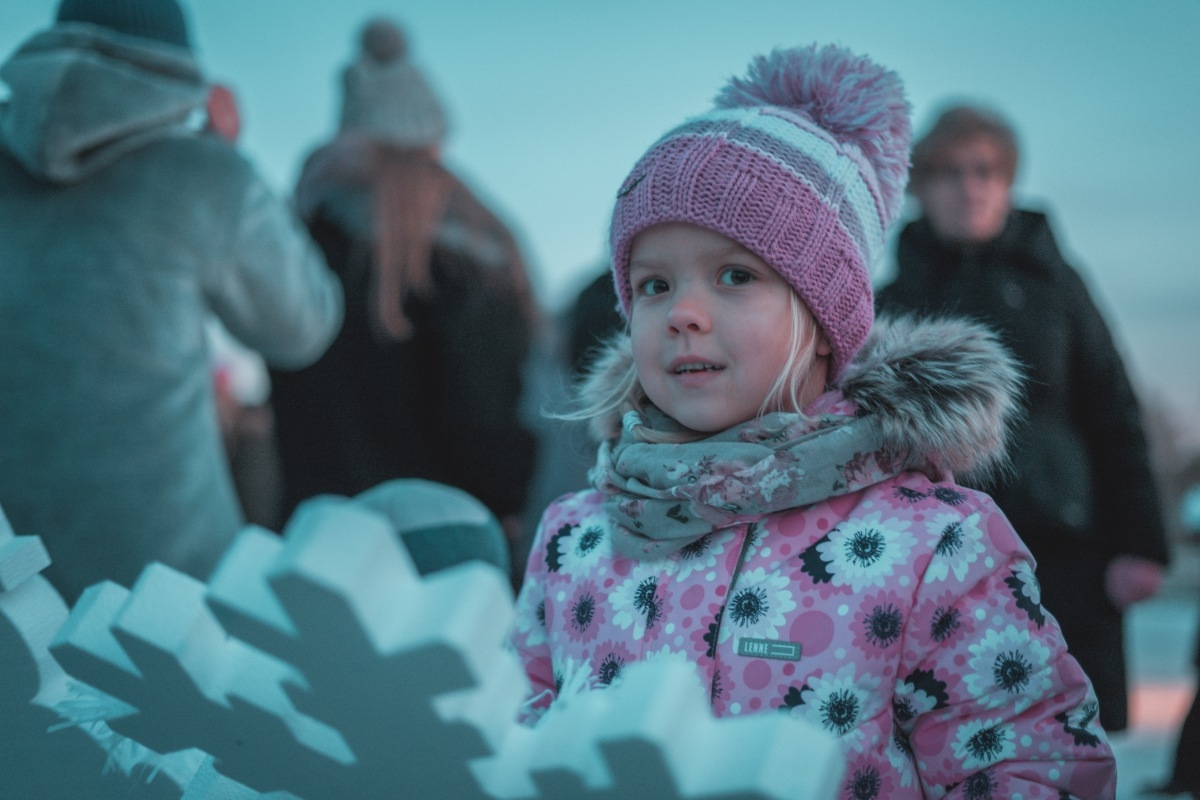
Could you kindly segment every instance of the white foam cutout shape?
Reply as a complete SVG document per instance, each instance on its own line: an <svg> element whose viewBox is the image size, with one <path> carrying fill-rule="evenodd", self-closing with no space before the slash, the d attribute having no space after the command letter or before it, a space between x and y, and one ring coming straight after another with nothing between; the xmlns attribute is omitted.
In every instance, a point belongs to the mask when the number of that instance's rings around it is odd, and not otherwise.
<svg viewBox="0 0 1200 800"><path fill-rule="evenodd" d="M120 705L118 701L97 694L68 676L49 654L48 644L68 617L67 607L59 593L39 574L51 561L38 536L16 536L0 510L0 798L86 798L90 800L165 800L178 797L200 763L195 753L164 760L111 731L103 721L83 722L93 713ZM64 716L63 709L73 710L72 716Z"/></svg>
<svg viewBox="0 0 1200 800"><path fill-rule="evenodd" d="M516 798L746 799L833 798L842 776L838 741L814 725L775 714L715 720L692 665L664 659L631 665L613 687L564 697L532 730L513 721L529 687L515 657L502 645L514 615L511 591L501 571L476 561L420 577L385 517L341 498L323 498L305 503L280 537L250 526L240 534L206 585L159 565L149 565L130 591L109 583L89 588L54 638L49 650L70 674L126 704L107 725L154 753L209 756L194 766L183 800L257 800L396 797L512 800Z"/></svg>
<svg viewBox="0 0 1200 800"><path fill-rule="evenodd" d="M259 792L286 791L310 800L370 796L384 786L410 786L413 796L484 797L467 763L490 752L487 737L500 738L514 716L524 692L515 660L508 659L507 692L483 690L498 667L483 655L503 656L502 643L512 615L510 591L500 573L472 563L421 580L384 518L344 500L328 498L306 504L288 526L286 540L253 528L242 532L206 586L160 565L149 566L125 596L109 585L90 589L51 649L71 673L138 708L137 714L110 721L112 728L161 753L195 746L213 756L215 769ZM439 713L434 697L451 710L468 708L480 718L462 721ZM111 638L81 635L98 627L112 630ZM470 704L444 695L472 691Z"/></svg>
<svg viewBox="0 0 1200 800"><path fill-rule="evenodd" d="M577 694L552 708L532 731L510 737L503 752L490 764L476 765L497 798L604 798L608 800L681 800L688 797L711 800L803 798L815 800L836 797L844 771L842 751L837 739L814 724L777 713L720 719L713 717L695 666L682 660L663 659L631 664L623 670L621 680L608 689Z"/></svg>

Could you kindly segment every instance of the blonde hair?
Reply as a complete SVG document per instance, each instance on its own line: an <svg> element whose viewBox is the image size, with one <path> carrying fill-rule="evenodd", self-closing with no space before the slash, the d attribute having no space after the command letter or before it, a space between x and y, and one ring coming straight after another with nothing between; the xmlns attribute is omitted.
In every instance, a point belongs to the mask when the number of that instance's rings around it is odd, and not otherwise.
<svg viewBox="0 0 1200 800"><path fill-rule="evenodd" d="M643 411L651 403L637 375L629 332L627 327L606 340L588 370L576 385L577 399L574 409L550 415L558 419L587 422L591 435L599 442L620 436L623 417L628 411ZM777 378L760 405L758 417L776 410L803 414L802 391L809 379L823 334L797 294L789 291L790 324L788 354ZM657 431L641 425L633 433L636 439L650 443L682 443L706 438L709 434L684 428L674 431Z"/></svg>
<svg viewBox="0 0 1200 800"><path fill-rule="evenodd" d="M374 266L372 303L376 322L387 337L404 341L414 332L403 308L408 296L429 297L433 290L432 262L435 244L445 244L488 267L480 271L490 296L512 295L520 314L533 326L538 315L521 251L507 226L428 150L414 150L377 144L373 148L371 185L373 192Z"/></svg>

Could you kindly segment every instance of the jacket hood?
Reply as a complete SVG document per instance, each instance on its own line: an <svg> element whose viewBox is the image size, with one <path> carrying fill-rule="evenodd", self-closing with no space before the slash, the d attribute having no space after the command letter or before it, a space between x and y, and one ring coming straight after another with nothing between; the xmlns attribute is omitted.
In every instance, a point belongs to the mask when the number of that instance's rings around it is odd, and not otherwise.
<svg viewBox="0 0 1200 800"><path fill-rule="evenodd" d="M908 464L928 464L936 471L949 471L955 478L981 485L1006 470L1011 432L1022 416L1023 372L1017 360L989 327L965 318L882 317L878 318L864 347L833 388L854 404L859 416L875 416L880 422L884 445L891 452L906 453ZM585 406L601 405L603 398L617 396L633 377L633 360L628 335L622 334L610 340L581 387ZM591 420L591 433L602 442L620 433L622 409L616 407Z"/></svg>
<svg viewBox="0 0 1200 800"><path fill-rule="evenodd" d="M951 472L958 479L977 484L985 483L1007 467L1007 452L1012 430L1022 416L1023 372L1018 362L992 329L965 318L944 317L919 320L915 315L895 318L880 317L860 354L836 387L856 405L859 415L871 415L880 419L885 445L896 452L907 452L911 463L928 463Z"/></svg>
<svg viewBox="0 0 1200 800"><path fill-rule="evenodd" d="M86 23L61 23L28 39L0 68L0 78L10 87L10 100L0 108L0 142L35 176L55 183L70 183L84 178L129 152L159 138L186 132L190 116L204 106L208 88L194 59L187 49L138 37L128 36Z"/></svg>

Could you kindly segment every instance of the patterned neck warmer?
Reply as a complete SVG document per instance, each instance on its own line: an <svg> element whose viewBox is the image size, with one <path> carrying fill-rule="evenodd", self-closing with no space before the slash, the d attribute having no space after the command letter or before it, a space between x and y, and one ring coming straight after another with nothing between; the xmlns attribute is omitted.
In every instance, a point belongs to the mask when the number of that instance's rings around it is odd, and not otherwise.
<svg viewBox="0 0 1200 800"><path fill-rule="evenodd" d="M883 449L880 423L872 417L855 417L853 405L834 392L817 399L807 414L773 413L746 422L702 440L679 444L644 443L635 439L632 432L640 425L660 431L678 429L674 421L653 407L644 413L631 410L624 417L621 438L602 445L590 480L606 497L604 509L617 524L613 545L620 554L643 561L668 555L717 530L756 519L770 513L811 504L870 486L905 470L906 459Z"/></svg>

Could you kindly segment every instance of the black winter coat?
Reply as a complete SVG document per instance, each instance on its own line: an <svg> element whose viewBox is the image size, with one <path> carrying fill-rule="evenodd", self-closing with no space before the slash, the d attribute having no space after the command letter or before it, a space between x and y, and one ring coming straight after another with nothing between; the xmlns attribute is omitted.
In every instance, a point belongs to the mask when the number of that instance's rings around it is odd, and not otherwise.
<svg viewBox="0 0 1200 800"><path fill-rule="evenodd" d="M372 243L353 235L320 210L309 222L310 232L345 286L347 320L326 355L312 367L291 373L272 372L273 395L284 480L284 509L288 514L298 502L319 492L352 496L392 478L414 477L441 482L470 492L500 518L522 511L536 459L536 439L519 417L523 371L532 336L532 323L521 312L516 290L507 282L493 278L467 252L437 244L433 247L431 273L434 289L430 298L409 297L404 308L415 332L407 341L386 341L376 333L369 309Z"/></svg>
<svg viewBox="0 0 1200 800"><path fill-rule="evenodd" d="M938 239L924 218L906 225L899 238L897 278L876 295L880 311L957 314L973 317L995 328L1027 369L1027 419L1016 433L1011 474L987 488L1036 557L1045 605L1059 618L1072 649L1096 684L1104 726L1113 731L1125 727L1125 686L1119 611L1111 605L1103 589L1104 570L1114 557L1124 554L1166 563L1168 554L1161 508L1138 403L1111 334L1078 273L1064 261L1045 215L1014 209L997 239L981 245L954 245Z"/></svg>

